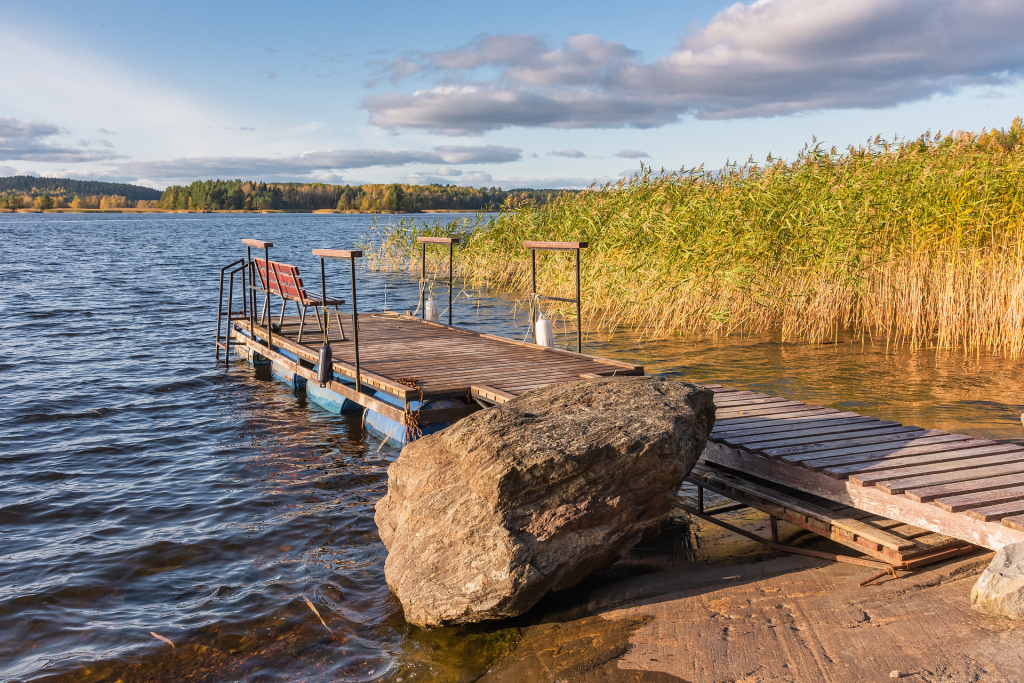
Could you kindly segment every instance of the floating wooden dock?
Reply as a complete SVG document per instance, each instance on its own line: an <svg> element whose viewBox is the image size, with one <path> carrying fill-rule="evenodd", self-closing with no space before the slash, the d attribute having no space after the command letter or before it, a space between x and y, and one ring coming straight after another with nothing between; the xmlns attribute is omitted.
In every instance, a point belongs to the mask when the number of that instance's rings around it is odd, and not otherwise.
<svg viewBox="0 0 1024 683"><path fill-rule="evenodd" d="M734 472L752 476L887 519L991 549L1024 540L1024 447L937 430L929 430L759 393L710 384L715 393L717 419L702 461ZM867 544L879 540L864 536Z"/></svg>
<svg viewBox="0 0 1024 683"><path fill-rule="evenodd" d="M360 382L364 391L357 392L353 383L331 382L327 388L354 402L408 426L455 421L485 406L503 402L531 389L584 377L644 375L643 366L507 339L392 312L359 314ZM271 340L277 351L267 349L267 329L257 324L253 329L248 320L234 320L234 340L311 382L317 381L314 370L323 336L315 319L306 319L302 343L297 342L300 326L298 316L287 317ZM334 372L340 378L355 379L355 344L350 340L343 340L336 325L329 326ZM463 407L415 410L401 409L366 392L384 392L405 404L441 398L457 398L466 403ZM351 317L342 316L343 325L351 332ZM298 359L290 359L281 350Z"/></svg>

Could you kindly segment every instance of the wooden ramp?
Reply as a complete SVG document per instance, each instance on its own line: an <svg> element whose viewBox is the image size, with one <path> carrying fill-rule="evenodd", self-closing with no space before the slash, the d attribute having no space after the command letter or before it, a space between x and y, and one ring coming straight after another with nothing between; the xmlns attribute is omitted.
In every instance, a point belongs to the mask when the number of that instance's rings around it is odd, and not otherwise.
<svg viewBox="0 0 1024 683"><path fill-rule="evenodd" d="M699 487L702 494L705 488L742 504L708 511L703 505L703 495L699 495L696 513L705 516L744 507L756 508L772 516L772 541L779 542L776 519L786 520L804 530L834 541L898 568L911 569L975 550L975 546L964 541L868 513L806 492L707 464L697 464L686 481Z"/></svg>
<svg viewBox="0 0 1024 683"><path fill-rule="evenodd" d="M417 424L452 421L490 404L501 403L531 389L584 377L645 374L642 366L537 345L430 322L410 316L389 312L359 314L360 381L364 391L357 393L351 383L331 382L331 390L402 423L415 418ZM297 362L266 347L267 330L257 323L253 340L249 320L234 320L234 340L311 381L317 380L312 369L324 338L315 317L308 316L302 329L302 344L298 342L300 324L298 316L285 317L279 332L273 332L272 342L274 347L298 358ZM346 378L355 378L355 344L349 339L344 339L331 311L330 340L336 375ZM374 399L367 390L383 391L405 402L455 397L468 403L465 407L421 411L416 415ZM340 315L347 336L352 338L351 317Z"/></svg>
<svg viewBox="0 0 1024 683"><path fill-rule="evenodd" d="M929 430L750 391L710 385L715 392L717 420L702 460L913 527L993 549L1024 540L1024 447L935 430Z"/></svg>

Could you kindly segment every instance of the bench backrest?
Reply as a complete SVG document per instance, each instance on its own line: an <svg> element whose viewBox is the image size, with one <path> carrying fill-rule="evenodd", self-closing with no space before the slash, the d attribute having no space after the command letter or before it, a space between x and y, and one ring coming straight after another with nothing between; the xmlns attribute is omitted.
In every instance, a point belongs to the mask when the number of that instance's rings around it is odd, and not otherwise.
<svg viewBox="0 0 1024 683"><path fill-rule="evenodd" d="M278 262L270 261L272 271L268 276L265 259L254 258L262 287L268 289L284 298L297 300L304 303L308 300L297 266Z"/></svg>

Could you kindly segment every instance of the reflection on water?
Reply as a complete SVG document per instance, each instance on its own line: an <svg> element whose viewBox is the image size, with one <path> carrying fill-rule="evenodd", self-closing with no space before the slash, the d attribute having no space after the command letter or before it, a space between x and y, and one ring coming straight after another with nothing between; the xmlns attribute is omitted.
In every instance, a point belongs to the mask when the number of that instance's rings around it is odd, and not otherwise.
<svg viewBox="0 0 1024 683"><path fill-rule="evenodd" d="M0 328L0 376L5 388L0 421L0 680L134 681L145 680L471 681L515 645L524 623L425 632L406 625L383 580L384 551L373 524L373 506L386 488L386 467L399 453L363 430L359 415L335 417L240 362L226 370L212 361L217 268L240 255L240 237L272 239L275 257L315 273L311 246L350 247L370 222L365 216L0 215L0 235L9 248L6 286L0 292L7 323ZM587 352L643 362L651 373L756 389L914 424L1006 440L1022 440L1021 361L951 352L892 350L883 346L780 344L770 336L696 343L679 339L641 342L627 334L590 336ZM679 519L661 536L634 549L622 566L666 553L679 563L755 556L764 549L714 528ZM524 314L513 298L470 291L455 307L456 323L521 339L526 335ZM360 273L360 306L369 312L386 292L391 310L415 309L418 283L413 275ZM328 283L344 284L345 273L328 271ZM767 520L747 514L752 529ZM326 627L306 604L314 604Z"/></svg>

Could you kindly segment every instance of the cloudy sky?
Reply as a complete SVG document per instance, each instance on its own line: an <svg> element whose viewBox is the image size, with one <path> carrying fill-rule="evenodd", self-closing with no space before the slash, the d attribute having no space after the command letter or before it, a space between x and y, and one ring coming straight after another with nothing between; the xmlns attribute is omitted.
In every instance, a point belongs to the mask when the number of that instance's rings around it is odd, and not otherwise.
<svg viewBox="0 0 1024 683"><path fill-rule="evenodd" d="M3 29L0 39L0 175L26 173L137 182L162 189L166 184L216 177L338 182L435 182L510 187L578 187L619 178L644 164L669 169L776 155L791 159L811 137L842 147L875 137L916 137L928 131L1005 126L1024 111L1024 3L1017 0L770 0L733 4L711 1L467 3L229 2L53 1L46 3L0 0Z"/></svg>

